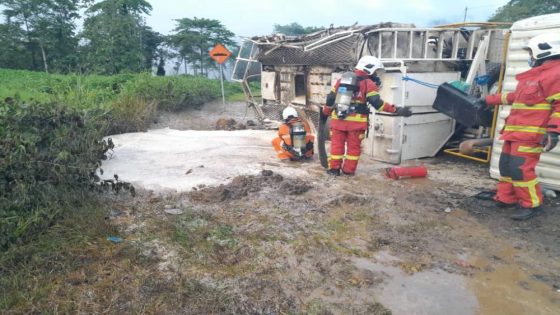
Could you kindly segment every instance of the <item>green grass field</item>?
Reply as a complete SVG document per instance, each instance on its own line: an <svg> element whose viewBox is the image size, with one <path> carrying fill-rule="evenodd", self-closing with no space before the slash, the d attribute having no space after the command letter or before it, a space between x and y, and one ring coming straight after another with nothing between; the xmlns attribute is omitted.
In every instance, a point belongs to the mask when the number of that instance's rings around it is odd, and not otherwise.
<svg viewBox="0 0 560 315"><path fill-rule="evenodd" d="M155 77L149 74L124 74L112 76L106 76L90 75L86 76L76 75L60 75L18 70L0 69L0 100L9 97L24 101L53 102L61 103L76 108L84 108L101 107L110 108L113 103L122 97L141 97L148 102L155 101L161 110L178 110L193 105L198 105L207 101L221 96L219 80L212 80L201 77L189 76ZM243 93L240 84L233 82L225 82L226 98L238 100L242 98Z"/></svg>

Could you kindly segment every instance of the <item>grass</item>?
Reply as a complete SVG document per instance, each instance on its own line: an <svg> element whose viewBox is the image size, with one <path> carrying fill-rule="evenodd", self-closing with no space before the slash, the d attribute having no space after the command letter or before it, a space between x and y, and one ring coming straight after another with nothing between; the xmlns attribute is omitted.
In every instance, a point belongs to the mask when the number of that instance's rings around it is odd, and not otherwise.
<svg viewBox="0 0 560 315"><path fill-rule="evenodd" d="M156 103L158 109L167 110L177 110L196 105L221 97L220 80L212 80L202 77L190 76L156 77L146 73L140 74L125 74L110 76L88 75L61 75L19 70L0 69L0 99L13 98L20 99L24 101L55 102L79 108L94 108L101 107L109 109L122 98L132 97L143 100L148 103ZM243 101L245 98L240 84L236 82L225 82L224 86L226 97L231 101ZM253 84L252 89L258 91L258 84Z"/></svg>
<svg viewBox="0 0 560 315"><path fill-rule="evenodd" d="M53 293L67 285L59 280L67 274L74 279L77 272L88 265L92 260L96 260L105 255L97 255L108 250L112 245L105 241L106 235L114 235L115 231L112 227L106 224L105 218L106 208L98 202L93 202L90 206L63 210L64 218L49 228L45 234L41 235L30 242L11 247L0 256L0 310L9 310L15 313L31 310L40 305L45 305Z"/></svg>
<svg viewBox="0 0 560 315"><path fill-rule="evenodd" d="M47 314L94 313L161 314L179 312L189 314L229 314L233 308L232 296L223 288L207 284L178 272L171 278L163 275L159 267L161 261L159 257L146 253L145 247L134 240L125 238L122 243L114 244L107 240L107 236L119 236L118 232L106 217L114 204L109 204L105 201L92 195L90 205L75 209L64 209L64 218L60 220L45 233L31 242L12 247L0 255L0 314L23 314L36 313ZM230 236L232 230L226 227L210 228L210 234L222 239Z"/></svg>

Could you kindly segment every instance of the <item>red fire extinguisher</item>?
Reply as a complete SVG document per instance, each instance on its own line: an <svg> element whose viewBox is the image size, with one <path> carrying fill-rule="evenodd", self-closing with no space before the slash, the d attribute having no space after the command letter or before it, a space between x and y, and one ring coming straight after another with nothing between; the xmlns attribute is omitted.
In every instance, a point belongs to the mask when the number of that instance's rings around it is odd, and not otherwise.
<svg viewBox="0 0 560 315"><path fill-rule="evenodd" d="M386 171L387 176L391 178L396 180L406 178L411 178L426 177L428 172L425 166L404 167L400 167L394 166L396 167L387 168Z"/></svg>

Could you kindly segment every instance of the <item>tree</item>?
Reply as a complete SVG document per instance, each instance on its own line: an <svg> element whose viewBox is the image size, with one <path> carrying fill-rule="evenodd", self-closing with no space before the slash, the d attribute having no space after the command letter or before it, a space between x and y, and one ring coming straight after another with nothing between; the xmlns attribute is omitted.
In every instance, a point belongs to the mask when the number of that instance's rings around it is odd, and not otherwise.
<svg viewBox="0 0 560 315"><path fill-rule="evenodd" d="M492 22L514 22L518 20L534 16L560 12L560 2L557 0L511 0L505 5L499 8L489 20Z"/></svg>
<svg viewBox="0 0 560 315"><path fill-rule="evenodd" d="M82 36L86 43L82 48L84 55L82 67L89 72L105 74L114 74L124 72L139 72L147 69L147 59L151 59L154 44L150 42L150 48L145 47L143 41L146 37L152 39L158 37L151 29L146 27L142 17L153 9L148 2L143 0L105 0L91 6L86 12L88 16L85 21Z"/></svg>
<svg viewBox="0 0 560 315"><path fill-rule="evenodd" d="M294 22L294 23L284 25L274 24L274 33L280 33L291 36L297 36L304 35L316 32L322 30L324 30L324 27L303 27L303 26L299 24Z"/></svg>
<svg viewBox="0 0 560 315"><path fill-rule="evenodd" d="M4 24L0 24L0 45L2 52L0 55L0 68L27 69L31 66L31 60L27 50L25 38L25 34L21 28L17 25L12 23L8 23Z"/></svg>
<svg viewBox="0 0 560 315"><path fill-rule="evenodd" d="M157 49L155 54L155 58L157 67L156 74L158 76L164 76L166 75L165 64L166 66L166 61L171 59L177 57L177 54L167 45L168 38L169 37L165 36L164 37L165 42L160 45Z"/></svg>
<svg viewBox="0 0 560 315"><path fill-rule="evenodd" d="M176 20L178 25L174 30L175 33L171 35L169 42L178 52L186 66L189 61L193 63L194 69L202 75L208 75L208 69L215 67L215 64L209 56L208 52L216 43L220 43L224 45L235 46L234 38L234 33L228 30L220 21L211 19L199 18L194 17L193 19L185 18Z"/></svg>
<svg viewBox="0 0 560 315"><path fill-rule="evenodd" d="M157 32L153 31L153 29L147 25L143 25L141 33L142 39L142 43L144 59L145 64L144 65L145 69L150 69L157 64L155 62L164 62L163 54L161 53L164 51L159 48L165 41L165 36Z"/></svg>
<svg viewBox="0 0 560 315"><path fill-rule="evenodd" d="M9 47L16 48L22 43L24 44L28 61L27 69L34 70L43 69L47 72L49 68L59 71L68 71L68 67L75 65L77 40L75 33L76 26L74 22L79 16L78 11L82 2L86 4L89 0L82 1L78 0L0 0L0 4L5 8L2 13L6 21L3 30L9 30L15 33L3 36L3 40L8 40L12 43L6 43ZM11 61L17 64L17 59ZM20 60L23 55L19 55Z"/></svg>

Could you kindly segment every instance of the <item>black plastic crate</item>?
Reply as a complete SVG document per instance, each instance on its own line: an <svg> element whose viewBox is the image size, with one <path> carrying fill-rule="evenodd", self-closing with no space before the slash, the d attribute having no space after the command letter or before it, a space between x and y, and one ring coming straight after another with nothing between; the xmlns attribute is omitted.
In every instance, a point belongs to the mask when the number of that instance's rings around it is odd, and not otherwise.
<svg viewBox="0 0 560 315"><path fill-rule="evenodd" d="M466 126L480 126L489 127L492 125L493 115L493 109L487 107L484 103L479 101L479 99L469 95L447 83L443 83L438 89L436 98L432 107L442 113L454 119L459 123Z"/></svg>

